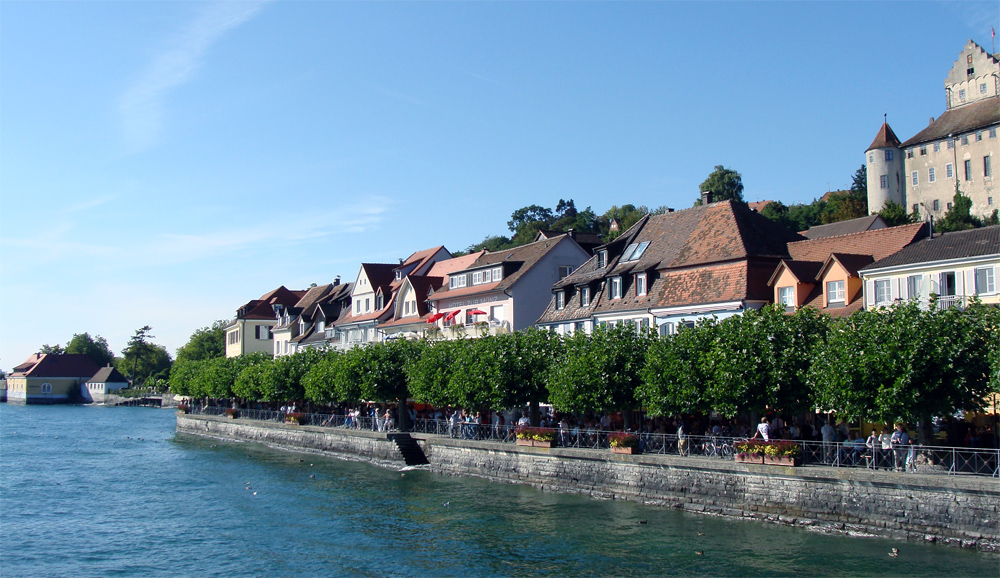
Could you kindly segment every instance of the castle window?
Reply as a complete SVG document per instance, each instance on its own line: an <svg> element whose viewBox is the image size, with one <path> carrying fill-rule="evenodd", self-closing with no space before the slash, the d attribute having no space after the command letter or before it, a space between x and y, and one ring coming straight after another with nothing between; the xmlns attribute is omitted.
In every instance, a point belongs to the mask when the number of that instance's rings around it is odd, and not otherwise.
<svg viewBox="0 0 1000 578"><path fill-rule="evenodd" d="M919 211L919 205L915 203L915 204L912 205L912 212L914 213L918 213Z"/></svg>
<svg viewBox="0 0 1000 578"><path fill-rule="evenodd" d="M884 154L886 162L887 161L892 161L893 159L893 151L891 150L886 150Z"/></svg>
<svg viewBox="0 0 1000 578"><path fill-rule="evenodd" d="M968 145L968 135L963 135L961 138L961 143L963 146Z"/></svg>
<svg viewBox="0 0 1000 578"><path fill-rule="evenodd" d="M926 156L927 152L927 147L925 146L923 146L919 148L919 152L921 156Z"/></svg>
<svg viewBox="0 0 1000 578"><path fill-rule="evenodd" d="M946 166L946 177L950 179L954 177L953 165L949 162Z"/></svg>
<svg viewBox="0 0 1000 578"><path fill-rule="evenodd" d="M991 177L991 156L984 156L983 160L984 164L984 177Z"/></svg>
<svg viewBox="0 0 1000 578"><path fill-rule="evenodd" d="M940 150L940 142L936 142L933 144L933 148L934 152L939 152Z"/></svg>
<svg viewBox="0 0 1000 578"><path fill-rule="evenodd" d="M972 178L972 173L971 160L965 160L964 163L965 180L970 181Z"/></svg>
<svg viewBox="0 0 1000 578"><path fill-rule="evenodd" d="M874 153L869 153L869 163L874 163Z"/></svg>
<svg viewBox="0 0 1000 578"><path fill-rule="evenodd" d="M982 140L982 133L981 131L977 131L976 133L975 140L978 142Z"/></svg>
<svg viewBox="0 0 1000 578"><path fill-rule="evenodd" d="M932 183L936 181L935 168L932 167L928 169L928 181Z"/></svg>
<svg viewBox="0 0 1000 578"><path fill-rule="evenodd" d="M952 208L953 204L952 202L948 202L946 205L946 210L950 211Z"/></svg>
<svg viewBox="0 0 1000 578"><path fill-rule="evenodd" d="M991 127L989 130L989 138L992 138L990 139L996 138L997 132L996 127Z"/></svg>
<svg viewBox="0 0 1000 578"><path fill-rule="evenodd" d="M949 139L947 142L947 148L949 149L953 149L955 145L954 140L955 139Z"/></svg>
<svg viewBox="0 0 1000 578"><path fill-rule="evenodd" d="M887 189L888 187L888 175L881 175L880 178L880 188L883 189Z"/></svg>
<svg viewBox="0 0 1000 578"><path fill-rule="evenodd" d="M988 205L993 205L993 197L988 197Z"/></svg>
<svg viewBox="0 0 1000 578"><path fill-rule="evenodd" d="M964 89L960 89L959 94L959 99L964 102L966 99L966 90Z"/></svg>
<svg viewBox="0 0 1000 578"><path fill-rule="evenodd" d="M909 159L913 158L913 153L912 149L906 151L906 158Z"/></svg>
<svg viewBox="0 0 1000 578"><path fill-rule="evenodd" d="M913 170L912 175L912 185L917 187L918 183L918 172Z"/></svg>
<svg viewBox="0 0 1000 578"><path fill-rule="evenodd" d="M985 83L981 83L980 86L980 94L986 94L987 92L987 84Z"/></svg>
<svg viewBox="0 0 1000 578"><path fill-rule="evenodd" d="M933 210L935 211L939 211L940 209L940 201L936 199L936 200L933 201Z"/></svg>

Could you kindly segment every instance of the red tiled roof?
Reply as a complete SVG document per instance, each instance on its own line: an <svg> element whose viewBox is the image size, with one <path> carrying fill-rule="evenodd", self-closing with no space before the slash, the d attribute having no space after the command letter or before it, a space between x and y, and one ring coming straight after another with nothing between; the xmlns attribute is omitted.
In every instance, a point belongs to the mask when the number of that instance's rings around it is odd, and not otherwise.
<svg viewBox="0 0 1000 578"><path fill-rule="evenodd" d="M425 301L435 301L448 298L454 298L491 291L496 290L501 284L501 282L494 282L494 283L472 286L455 289L449 289L443 288L432 295Z"/></svg>
<svg viewBox="0 0 1000 578"><path fill-rule="evenodd" d="M876 261L896 252L926 235L926 222L865 231L843 235L824 237L789 243L788 252L794 261L825 261L832 253L847 253L857 255L871 255Z"/></svg>
<svg viewBox="0 0 1000 578"><path fill-rule="evenodd" d="M885 121L871 144L866 151L881 148L900 147L900 141L886 122Z"/></svg>

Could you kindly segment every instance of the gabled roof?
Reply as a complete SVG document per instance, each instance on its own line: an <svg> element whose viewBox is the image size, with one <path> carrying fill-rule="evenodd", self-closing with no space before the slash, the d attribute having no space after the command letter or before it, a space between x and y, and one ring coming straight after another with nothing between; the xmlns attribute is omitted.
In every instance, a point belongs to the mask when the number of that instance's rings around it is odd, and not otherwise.
<svg viewBox="0 0 1000 578"><path fill-rule="evenodd" d="M408 268L407 274L415 272L420 273L421 269L432 266L432 262L437 253L443 250L450 256L450 252L442 245L413 253L401 263L393 268L393 272L394 278L391 284L393 290L397 289L402 283L402 279L395 280L395 269Z"/></svg>
<svg viewBox="0 0 1000 578"><path fill-rule="evenodd" d="M870 215L823 225L818 225L811 227L807 230L799 233L809 239L815 239L825 237L849 234L888 227L886 223L879 214L875 213Z"/></svg>
<svg viewBox="0 0 1000 578"><path fill-rule="evenodd" d="M1000 97L991 97L981 101L949 109L923 129L899 147L906 148L927 142L944 139L951 135L957 135L984 128L1000 123Z"/></svg>
<svg viewBox="0 0 1000 578"><path fill-rule="evenodd" d="M858 277L858 271L863 267L875 261L871 255L865 255L841 253L833 253L824 263L822 268L816 275L816 280L819 280L829 267L836 262L850 275L854 277Z"/></svg>
<svg viewBox="0 0 1000 578"><path fill-rule="evenodd" d="M394 280L394 271L399 265L376 263L362 263L361 267L368 279L372 292L376 292L381 287L386 294L389 291Z"/></svg>
<svg viewBox="0 0 1000 578"><path fill-rule="evenodd" d="M783 270L788 270L799 283L810 284L815 284L820 271L824 267L824 263L813 261L801 261L787 260L783 259L775 270L768 282L768 286L773 286Z"/></svg>
<svg viewBox="0 0 1000 578"><path fill-rule="evenodd" d="M308 289L305 294L294 306L304 310L310 307L328 295L334 286L332 283L319 286L315 286Z"/></svg>
<svg viewBox="0 0 1000 578"><path fill-rule="evenodd" d="M886 122L884 122L878 133L873 141L866 151L883 148L896 148L900 147L900 141Z"/></svg>
<svg viewBox="0 0 1000 578"><path fill-rule="evenodd" d="M446 285L429 297L428 301L492 291L510 289L528 271L558 245L563 242L576 243L568 235L563 234L553 238L541 240L507 250L492 252L485 251L468 267L455 273L498 264L504 264L504 277L499 282L466 287L452 290Z"/></svg>
<svg viewBox="0 0 1000 578"><path fill-rule="evenodd" d="M832 253L847 253L857 255L869 255L876 260L886 257L926 235L927 223L917 223L834 236L828 236L789 243L788 252L794 261L815 261L824 262Z"/></svg>
<svg viewBox="0 0 1000 578"><path fill-rule="evenodd" d="M485 249L471 254L439 261L433 264L426 274L428 277L444 277L454 272L470 268L476 261L480 257L486 253Z"/></svg>
<svg viewBox="0 0 1000 578"><path fill-rule="evenodd" d="M127 383L128 381L115 367L107 366L100 369L92 378L87 381L90 383Z"/></svg>
<svg viewBox="0 0 1000 578"><path fill-rule="evenodd" d="M34 354L21 364L16 367L12 375L16 376L46 378L57 378L61 377L74 378L91 377L97 373L100 367L86 355L82 354Z"/></svg>
<svg viewBox="0 0 1000 578"><path fill-rule="evenodd" d="M275 319L273 305L278 304L288 307L293 307L308 292L304 290L293 291L289 290L282 285L257 299L251 300L237 310L237 314L236 319L261 319L271 320Z"/></svg>
<svg viewBox="0 0 1000 578"><path fill-rule="evenodd" d="M1000 224L976 229L944 233L931 239L918 241L861 269L866 272L883 268L913 264L991 256L1000 256Z"/></svg>

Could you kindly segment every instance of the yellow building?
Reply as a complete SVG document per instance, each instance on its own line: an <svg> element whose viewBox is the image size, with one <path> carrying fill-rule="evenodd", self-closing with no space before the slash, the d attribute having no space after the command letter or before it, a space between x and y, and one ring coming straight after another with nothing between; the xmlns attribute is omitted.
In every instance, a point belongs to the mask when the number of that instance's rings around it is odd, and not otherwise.
<svg viewBox="0 0 1000 578"><path fill-rule="evenodd" d="M33 354L23 363L15 367L7 379L9 403L32 404L80 403L86 401L80 387L100 371L100 367L84 354Z"/></svg>

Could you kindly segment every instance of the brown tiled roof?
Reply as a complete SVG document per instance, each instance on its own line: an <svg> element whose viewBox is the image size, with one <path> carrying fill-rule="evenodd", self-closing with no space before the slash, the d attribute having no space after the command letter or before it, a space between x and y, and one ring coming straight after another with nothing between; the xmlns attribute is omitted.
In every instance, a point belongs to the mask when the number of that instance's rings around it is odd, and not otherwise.
<svg viewBox="0 0 1000 578"><path fill-rule="evenodd" d="M362 263L361 267L363 268L368 278L372 290L376 292L381 287L386 295L389 293L395 276L394 271L399 265L376 263Z"/></svg>
<svg viewBox="0 0 1000 578"><path fill-rule="evenodd" d="M782 260L779 265L774 271L768 283L769 286L773 286L782 270L785 269L789 270L800 283L815 283L817 275L823 267L824 263L815 261L804 261Z"/></svg>
<svg viewBox="0 0 1000 578"><path fill-rule="evenodd" d="M864 255L844 253L833 253L824 264L822 269L817 274L817 279L834 262L838 263L852 276L857 277L859 269L873 262L874 258L870 255Z"/></svg>
<svg viewBox="0 0 1000 578"><path fill-rule="evenodd" d="M271 320L275 319L275 314L273 310L273 305L280 304L286 307L294 307L297 302L308 292L304 290L290 291L282 285L257 299L249 301L237 311L237 319L262 319Z"/></svg>
<svg viewBox="0 0 1000 578"><path fill-rule="evenodd" d="M786 245L791 241L804 240L801 236L751 210L745 202L725 201L645 218L608 246L608 268L596 268L596 256L555 285L557 289L586 284L592 287L592 304L579 310L579 290L572 291L565 309L556 311L552 302L539 321L545 323L578 318L608 312L715 303L739 300L773 300L766 283L780 259L789 257ZM650 242L643 256L636 262L620 262L622 253L630 243ZM607 299L604 279L619 275L623 278L623 299ZM634 297L634 273L647 270L647 297Z"/></svg>
<svg viewBox="0 0 1000 578"><path fill-rule="evenodd" d="M295 307L305 310L328 295L333 288L333 283L312 287L307 290L305 295L295 304Z"/></svg>
<svg viewBox="0 0 1000 578"><path fill-rule="evenodd" d="M873 141L866 151L879 148L900 147L900 141L886 122L884 122L878 133Z"/></svg>
<svg viewBox="0 0 1000 578"><path fill-rule="evenodd" d="M30 357L27 361L19 365L12 374L16 376L47 378L89 378L95 375L101 368L85 354L40 354L34 363L31 363L35 356Z"/></svg>
<svg viewBox="0 0 1000 578"><path fill-rule="evenodd" d="M494 283L464 287L455 289L449 289L446 285L426 299L427 302L448 298L454 298L496 290L500 286L502 282L494 282Z"/></svg>
<svg viewBox="0 0 1000 578"><path fill-rule="evenodd" d="M1000 123L1000 97L992 97L984 100L953 108L948 110L899 147L905 148L932 141L945 139L950 135L958 135Z"/></svg>
<svg viewBox="0 0 1000 578"><path fill-rule="evenodd" d="M856 218L823 225L819 225L811 227L807 230L799 233L809 239L815 239L825 237L849 234L880 228L885 228L886 224L880 215L876 213L864 217Z"/></svg>
<svg viewBox="0 0 1000 578"><path fill-rule="evenodd" d="M115 367L107 366L102 368L87 382L98 383L127 383L128 381Z"/></svg>
<svg viewBox="0 0 1000 578"><path fill-rule="evenodd" d="M763 211L766 207L775 202L771 200L765 200L763 201L751 202L747 203L751 210L758 212Z"/></svg>
<svg viewBox="0 0 1000 578"><path fill-rule="evenodd" d="M890 255L886 255L875 262L862 268L866 271L888 267L945 260L969 258L1000 254L1000 225L970 230L945 233L930 239L920 240Z"/></svg>
<svg viewBox="0 0 1000 578"><path fill-rule="evenodd" d="M442 249L448 250L442 245L419 251L412 254L400 264L395 266L393 269L394 278L391 284L393 290L397 289L402 283L402 279L395 281L395 269L406 267L413 265L409 272L419 271L423 267L429 265L431 260Z"/></svg>
<svg viewBox="0 0 1000 578"><path fill-rule="evenodd" d="M453 272L469 268L481 256L487 251L482 250L467 255L439 261L433 264L426 274L428 277L444 277Z"/></svg>
<svg viewBox="0 0 1000 578"><path fill-rule="evenodd" d="M788 252L794 261L817 261L824 262L832 253L847 253L857 255L870 255L876 260L886 257L926 235L926 222L865 231L850 234L824 237L789 243Z"/></svg>

